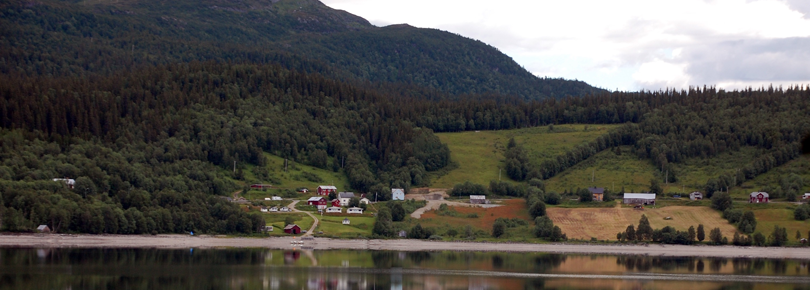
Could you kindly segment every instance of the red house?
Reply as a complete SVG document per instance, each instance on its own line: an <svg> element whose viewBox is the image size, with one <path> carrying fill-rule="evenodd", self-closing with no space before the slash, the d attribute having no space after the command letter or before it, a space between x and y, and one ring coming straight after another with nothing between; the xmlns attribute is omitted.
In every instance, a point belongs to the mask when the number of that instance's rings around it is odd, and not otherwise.
<svg viewBox="0 0 810 290"><path fill-rule="evenodd" d="M322 185L317 188L317 194L320 195L328 195L331 193L335 193L337 190L338 189L334 186L333 186Z"/></svg>
<svg viewBox="0 0 810 290"><path fill-rule="evenodd" d="M301 230L299 226L295 224L289 224L284 228L284 232L288 234L300 234L301 232Z"/></svg>
<svg viewBox="0 0 810 290"><path fill-rule="evenodd" d="M335 199L331 201L331 205L334 207L340 207L340 201L339 199Z"/></svg>
<svg viewBox="0 0 810 290"><path fill-rule="evenodd" d="M768 203L769 201L769 194L765 192L751 192L749 196L749 203Z"/></svg>
<svg viewBox="0 0 810 290"><path fill-rule="evenodd" d="M328 203L325 197L312 197L307 200L308 205L312 205L317 206L318 209L322 209L321 210L326 208Z"/></svg>

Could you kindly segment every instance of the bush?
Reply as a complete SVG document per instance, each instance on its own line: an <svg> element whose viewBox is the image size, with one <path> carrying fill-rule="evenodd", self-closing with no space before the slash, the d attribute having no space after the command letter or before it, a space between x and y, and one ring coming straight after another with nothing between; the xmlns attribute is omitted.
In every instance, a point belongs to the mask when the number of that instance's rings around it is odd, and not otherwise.
<svg viewBox="0 0 810 290"><path fill-rule="evenodd" d="M505 233L506 224L500 219L499 219L493 224L492 235L493 237L497 238L501 236Z"/></svg>
<svg viewBox="0 0 810 290"><path fill-rule="evenodd" d="M480 195L487 195L487 189L482 185L473 183L469 181L467 181L461 184L456 184L451 191L450 194L454 196L459 196Z"/></svg>
<svg viewBox="0 0 810 290"><path fill-rule="evenodd" d="M546 196L545 203L547 204L554 205L558 205L560 202L561 198L559 194L553 191L548 191L550 192L547 192L545 198Z"/></svg>
<svg viewBox="0 0 810 290"><path fill-rule="evenodd" d="M808 204L803 204L795 209L794 212L794 219L797 220L802 221L807 220L810 216L810 211L808 211Z"/></svg>
<svg viewBox="0 0 810 290"><path fill-rule="evenodd" d="M723 211L732 207L732 201L730 195L726 192L722 192L720 193L714 194L711 199L712 203L712 207L718 210Z"/></svg>

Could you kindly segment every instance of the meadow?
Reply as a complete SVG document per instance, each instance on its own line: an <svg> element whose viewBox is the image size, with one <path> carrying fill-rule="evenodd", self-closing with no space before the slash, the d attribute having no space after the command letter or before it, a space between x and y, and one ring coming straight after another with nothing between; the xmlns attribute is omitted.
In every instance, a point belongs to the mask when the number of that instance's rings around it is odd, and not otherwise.
<svg viewBox="0 0 810 290"><path fill-rule="evenodd" d="M441 176L431 176L431 187L440 188L450 188L457 184L468 180L476 183L488 185L491 180L499 180L513 182L502 172L505 148L509 139L513 138L527 150L527 154L532 163L538 164L547 159L552 158L579 144L588 142L606 133L618 125L593 125L577 124L573 125L554 125L551 131L548 126L510 130L490 131L473 131L453 133L440 133L436 134L443 143L447 144L451 151L451 160L458 166Z"/></svg>
<svg viewBox="0 0 810 290"><path fill-rule="evenodd" d="M256 183L268 183L272 185L274 189L266 190L250 190L243 194L250 200L261 199L275 195L283 196L286 191L293 191L302 188L306 188L310 191L310 195L301 195L301 198L312 196L319 185L335 185L339 191L350 191L348 180L343 171L336 172L289 161L285 172L285 159L274 155L265 153L267 162L266 166L261 167L253 165L245 165L243 172L244 176L242 184L246 186Z"/></svg>
<svg viewBox="0 0 810 290"><path fill-rule="evenodd" d="M303 230L308 230L313 225L314 221L311 217L304 213L262 213L266 223L269 227L271 224L274 228L273 232L269 234L276 236L279 235L286 235L283 230L285 226L284 222L287 217L293 217L295 223Z"/></svg>

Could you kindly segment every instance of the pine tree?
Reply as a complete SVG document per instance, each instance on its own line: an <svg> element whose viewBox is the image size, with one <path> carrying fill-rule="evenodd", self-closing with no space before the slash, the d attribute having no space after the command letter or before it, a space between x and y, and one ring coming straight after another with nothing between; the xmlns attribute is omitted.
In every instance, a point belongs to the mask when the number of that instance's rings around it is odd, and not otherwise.
<svg viewBox="0 0 810 290"><path fill-rule="evenodd" d="M701 224L700 223L697 229L697 237L698 241L702 242L705 238L705 235L704 226Z"/></svg>

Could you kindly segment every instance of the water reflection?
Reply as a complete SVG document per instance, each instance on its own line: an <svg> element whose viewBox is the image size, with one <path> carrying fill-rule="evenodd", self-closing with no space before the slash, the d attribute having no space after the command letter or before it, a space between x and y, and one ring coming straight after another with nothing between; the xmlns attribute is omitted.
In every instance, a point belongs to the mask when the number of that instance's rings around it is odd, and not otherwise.
<svg viewBox="0 0 810 290"><path fill-rule="evenodd" d="M779 285L783 288L810 288L810 274L807 261L759 259L719 259L713 258L545 254L539 253L422 252L276 250L256 249L200 249L188 250L130 249L34 249L0 248L0 289L302 289L546 289L550 288L585 289L717 289L737 288L742 289Z"/></svg>

